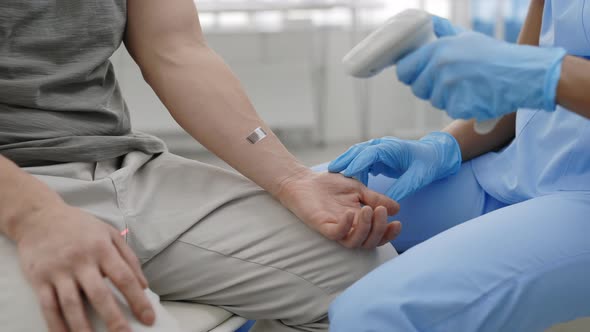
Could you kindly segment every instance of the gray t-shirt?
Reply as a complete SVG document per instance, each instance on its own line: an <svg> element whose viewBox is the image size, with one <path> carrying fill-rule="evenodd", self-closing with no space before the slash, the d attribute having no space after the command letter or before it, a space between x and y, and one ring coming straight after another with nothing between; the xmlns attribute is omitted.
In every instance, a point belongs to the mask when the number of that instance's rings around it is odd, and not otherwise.
<svg viewBox="0 0 590 332"><path fill-rule="evenodd" d="M156 154L165 150L165 145L157 138L144 134L132 132L128 110L117 83L112 65L108 59L121 44L126 24L126 0L0 0L0 153L21 166L32 166L63 162L94 161L114 158L135 150Z"/></svg>

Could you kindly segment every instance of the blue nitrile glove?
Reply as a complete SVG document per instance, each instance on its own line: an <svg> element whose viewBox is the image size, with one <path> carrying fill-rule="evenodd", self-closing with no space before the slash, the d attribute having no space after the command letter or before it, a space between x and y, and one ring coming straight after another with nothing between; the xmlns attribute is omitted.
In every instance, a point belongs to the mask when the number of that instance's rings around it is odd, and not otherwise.
<svg viewBox="0 0 590 332"><path fill-rule="evenodd" d="M454 25L448 20L444 18L437 16L433 15L432 18L434 32L437 37L454 36L462 33L468 31L460 27Z"/></svg>
<svg viewBox="0 0 590 332"><path fill-rule="evenodd" d="M432 105L447 112L453 118L485 120L500 117L519 108L543 109L549 111L555 110L556 91L561 72L561 64L567 52L561 48L544 48L511 44L474 32L459 32L446 20L433 17L434 29L440 39L422 47L397 62L397 74L400 81L411 86L414 93L419 98L431 101Z"/></svg>
<svg viewBox="0 0 590 332"><path fill-rule="evenodd" d="M331 163L328 168L330 172L341 172L348 177L355 177L367 185L369 173L375 175L382 174L389 177L398 179L386 193L387 196L395 200L399 201L421 188L435 181L456 173L460 168L462 161L460 148L454 137L449 134L440 132L434 132L417 141L411 140L403 140L391 137L385 137L358 144L352 147L346 152Z"/></svg>

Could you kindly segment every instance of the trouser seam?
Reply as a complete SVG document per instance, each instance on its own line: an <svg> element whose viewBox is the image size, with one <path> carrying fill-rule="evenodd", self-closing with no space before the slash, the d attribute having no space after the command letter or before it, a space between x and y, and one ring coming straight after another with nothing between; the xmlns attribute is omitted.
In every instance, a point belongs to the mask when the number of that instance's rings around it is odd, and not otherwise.
<svg viewBox="0 0 590 332"><path fill-rule="evenodd" d="M325 296L329 296L333 295L321 287L317 285L311 281L297 274L287 270L271 265L267 265L253 261L234 256L228 255L218 251L213 250L191 243L178 239L177 242L197 248L203 250L223 256L229 258L239 260L243 262L257 265L263 267L269 268L283 272L291 275L307 283L320 290Z"/></svg>
<svg viewBox="0 0 590 332"><path fill-rule="evenodd" d="M121 230L117 230L119 231L123 231L129 227L127 220L127 215L126 217L125 209L121 200L119 190L114 180L111 176L106 177L111 181L114 190L116 202L117 202L117 208L121 216L124 226L125 227ZM126 232L123 236L124 238L126 243L128 243L128 232Z"/></svg>
<svg viewBox="0 0 590 332"><path fill-rule="evenodd" d="M515 280L529 275L534 272L538 271L549 270L554 267L562 264L564 259L569 260L577 258L581 256L590 255L590 251L586 251L581 253L567 257L561 257L557 260L549 264L544 264L537 268L534 268L524 272L515 274L508 278L502 280L492 287L487 291L483 293L467 304L449 314L448 316L437 321L431 323L426 326L424 330L429 332L431 328L441 323L446 322L460 314L466 309L476 303L490 296L493 292L507 283L511 282Z"/></svg>

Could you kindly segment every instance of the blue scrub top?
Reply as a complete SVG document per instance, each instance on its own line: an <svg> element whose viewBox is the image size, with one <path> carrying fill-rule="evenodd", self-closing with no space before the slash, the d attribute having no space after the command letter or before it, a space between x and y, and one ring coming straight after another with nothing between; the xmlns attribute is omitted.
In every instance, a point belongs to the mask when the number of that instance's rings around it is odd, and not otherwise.
<svg viewBox="0 0 590 332"><path fill-rule="evenodd" d="M472 164L478 181L491 196L505 203L513 204L535 197L567 191L590 191L590 120L558 106L555 112L546 112L541 110L521 109L517 111L516 138L508 147L497 153L489 153L474 160ZM540 47L558 46L565 48L569 54L590 59L590 0L546 0L540 39Z"/></svg>

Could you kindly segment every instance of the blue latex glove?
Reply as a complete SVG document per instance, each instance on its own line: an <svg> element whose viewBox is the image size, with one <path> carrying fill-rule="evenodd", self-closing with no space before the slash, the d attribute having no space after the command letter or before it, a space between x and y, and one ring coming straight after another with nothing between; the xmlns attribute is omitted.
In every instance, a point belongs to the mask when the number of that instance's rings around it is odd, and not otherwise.
<svg viewBox="0 0 590 332"><path fill-rule="evenodd" d="M511 44L491 38L482 34L468 31L464 32L454 27L445 19L433 17L434 29L439 39L422 47L400 60L397 65L397 74L400 81L411 86L415 95L421 99L430 100L434 107L444 110L453 118L485 120L498 118L519 108L543 109L549 111L555 110L556 91L561 73L561 64L567 52L561 48L544 48Z"/></svg>
<svg viewBox="0 0 590 332"><path fill-rule="evenodd" d="M433 26L434 32L437 37L441 37L454 36L467 31L460 27L454 25L448 20L444 18L437 16L432 16Z"/></svg>
<svg viewBox="0 0 590 332"><path fill-rule="evenodd" d="M328 168L330 172L341 172L348 177L355 177L367 185L369 174L377 175L382 174L389 177L398 179L392 187L387 190L386 195L395 200L399 201L421 188L435 181L456 173L460 168L462 161L460 148L454 137L446 133L436 132L430 134L418 141L397 139L392 137L386 137L358 144L352 147L346 152L331 163Z"/></svg>

